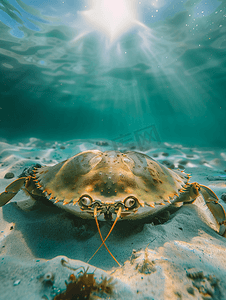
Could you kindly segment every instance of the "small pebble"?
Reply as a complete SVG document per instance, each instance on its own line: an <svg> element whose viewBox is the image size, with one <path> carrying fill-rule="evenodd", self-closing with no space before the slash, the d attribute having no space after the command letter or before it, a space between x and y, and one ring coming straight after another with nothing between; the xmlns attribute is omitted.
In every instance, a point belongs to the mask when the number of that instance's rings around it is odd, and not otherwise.
<svg viewBox="0 0 226 300"><path fill-rule="evenodd" d="M178 168L183 169L185 168L183 165L179 164L178 163Z"/></svg>
<svg viewBox="0 0 226 300"><path fill-rule="evenodd" d="M189 162L186 160L181 160L180 159L179 164L184 165L185 165Z"/></svg>
<svg viewBox="0 0 226 300"><path fill-rule="evenodd" d="M188 287L187 290L189 294L194 295L194 288L192 287Z"/></svg>
<svg viewBox="0 0 226 300"><path fill-rule="evenodd" d="M169 153L163 152L162 155L166 157L169 156Z"/></svg>
<svg viewBox="0 0 226 300"><path fill-rule="evenodd" d="M168 168L173 169L175 168L174 164L169 161L165 160L161 162L168 167Z"/></svg>
<svg viewBox="0 0 226 300"><path fill-rule="evenodd" d="M176 291L177 292L174 292L176 296L178 296L181 300L182 298L182 297L181 293Z"/></svg>
<svg viewBox="0 0 226 300"><path fill-rule="evenodd" d="M13 178L14 177L14 173L10 172L9 172L5 174L4 178L9 179Z"/></svg>
<svg viewBox="0 0 226 300"><path fill-rule="evenodd" d="M12 284L15 286L20 284L21 280L17 280Z"/></svg>

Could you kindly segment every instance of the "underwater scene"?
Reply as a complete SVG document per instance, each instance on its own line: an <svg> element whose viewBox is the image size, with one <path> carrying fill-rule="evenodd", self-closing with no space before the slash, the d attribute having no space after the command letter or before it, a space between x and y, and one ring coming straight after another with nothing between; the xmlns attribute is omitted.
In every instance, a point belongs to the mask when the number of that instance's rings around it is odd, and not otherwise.
<svg viewBox="0 0 226 300"><path fill-rule="evenodd" d="M0 264L1 300L43 300L124 299L135 300L226 299L226 68L226 0L42 0L0 0Z"/></svg>

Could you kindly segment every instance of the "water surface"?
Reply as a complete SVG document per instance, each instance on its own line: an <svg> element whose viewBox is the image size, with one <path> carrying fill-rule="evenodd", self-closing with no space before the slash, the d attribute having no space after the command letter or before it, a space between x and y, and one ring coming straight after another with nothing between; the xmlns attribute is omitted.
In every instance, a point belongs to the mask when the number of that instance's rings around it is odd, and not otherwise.
<svg viewBox="0 0 226 300"><path fill-rule="evenodd" d="M123 134L132 133L147 126L154 125L162 141L170 141L193 145L225 146L226 112L225 96L226 40L225 22L226 18L226 1L184 1L131 1L133 13L132 18L123 29L111 34L107 28L108 16L104 18L106 29L94 24L86 17L93 8L92 3L88 1L38 1L0 0L0 72L1 76L0 87L0 137L14 140L33 136L39 138L56 140L96 138L114 139Z"/></svg>

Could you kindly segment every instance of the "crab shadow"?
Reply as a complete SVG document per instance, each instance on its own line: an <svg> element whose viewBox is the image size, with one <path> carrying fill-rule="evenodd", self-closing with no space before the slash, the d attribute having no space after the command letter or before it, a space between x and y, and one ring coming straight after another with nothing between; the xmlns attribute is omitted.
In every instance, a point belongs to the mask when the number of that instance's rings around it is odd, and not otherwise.
<svg viewBox="0 0 226 300"><path fill-rule="evenodd" d="M87 262L101 244L101 240L94 220L87 220L76 217L51 204L47 205L37 202L31 211L24 211L19 208L16 203L10 203L2 208L4 221L15 224L13 229L10 250L6 249L10 255L20 255L24 250L24 246L21 242L21 234L26 246L30 250L32 259L36 258L51 259L59 255L63 255L69 258ZM218 235L199 218L198 212L194 205L186 205L179 209L172 209L163 213L141 221L118 221L106 243L109 249L116 259L122 264L131 257L133 249L137 251L147 247L154 249L164 246L165 242L170 242L176 239L184 241L188 241L199 234L201 228L208 233ZM95 266L106 270L116 266L116 264L104 247L102 247L89 263ZM112 225L112 222L99 222L103 238L107 235Z"/></svg>

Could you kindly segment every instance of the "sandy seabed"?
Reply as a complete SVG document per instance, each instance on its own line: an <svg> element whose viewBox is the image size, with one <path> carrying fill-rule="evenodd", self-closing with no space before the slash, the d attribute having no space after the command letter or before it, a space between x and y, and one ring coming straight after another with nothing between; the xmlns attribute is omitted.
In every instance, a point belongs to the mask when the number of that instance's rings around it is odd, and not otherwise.
<svg viewBox="0 0 226 300"><path fill-rule="evenodd" d="M12 200L0 209L0 300L27 300L54 299L55 295L66 288L65 282L73 272L76 277L89 267L87 273L94 273L96 282L101 282L105 276L109 280L112 276L112 293L94 293L90 299L153 299L157 300L166 299L207 299L226 300L226 239L217 233L208 210L203 203L185 205L172 214L166 222L130 225L117 223L106 243L111 252L120 263L121 267L116 264L103 246L88 264L87 262L100 245L101 241L94 221L81 220L54 206L48 206L33 201L21 190ZM98 149L103 151L111 149L111 143L103 142L75 140L61 143L47 143L32 137L28 143L11 144L6 142L0 142L0 192L21 174L25 168L38 163L42 165L53 165L78 153L85 150ZM208 149L163 143L157 147L151 147L143 152L169 167L180 168L192 175L190 182L196 181L209 187L216 193L222 206L226 209L226 204L221 198L226 189L226 149ZM101 233L106 236L110 228L110 223L101 221ZM14 177L9 179L5 178L6 173L13 173Z"/></svg>

